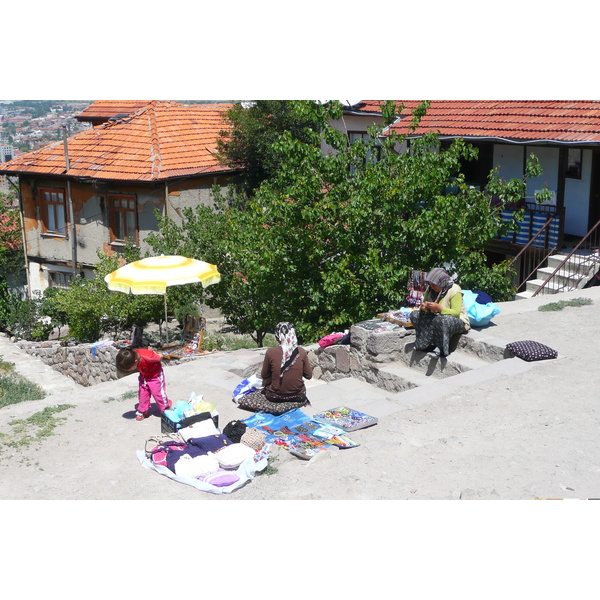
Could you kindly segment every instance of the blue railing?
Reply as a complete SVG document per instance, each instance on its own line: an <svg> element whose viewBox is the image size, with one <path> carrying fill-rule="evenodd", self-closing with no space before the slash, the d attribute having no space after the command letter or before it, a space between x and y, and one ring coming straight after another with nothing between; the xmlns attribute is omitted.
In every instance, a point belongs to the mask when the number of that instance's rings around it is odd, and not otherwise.
<svg viewBox="0 0 600 600"><path fill-rule="evenodd" d="M510 232L497 238L501 240L524 246L528 244L544 227L550 218L554 217L543 234L534 239L531 245L534 246L548 248L557 246L559 241L562 215L558 213L556 207L539 205L531 203L527 203L525 207L525 215L523 220L519 222L519 227L516 231ZM501 217L504 222L509 222L516 211L518 210L506 209L501 212Z"/></svg>

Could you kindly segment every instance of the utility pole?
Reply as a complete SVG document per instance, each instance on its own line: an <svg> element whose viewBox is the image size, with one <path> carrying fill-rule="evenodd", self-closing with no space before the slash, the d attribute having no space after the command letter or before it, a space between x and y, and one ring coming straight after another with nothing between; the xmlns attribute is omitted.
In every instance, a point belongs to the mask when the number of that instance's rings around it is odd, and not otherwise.
<svg viewBox="0 0 600 600"><path fill-rule="evenodd" d="M77 245L74 215L71 193L71 186L70 181L67 177L67 198L69 213L69 217L72 252L72 270L73 278L77 277ZM63 126L63 135L64 149L66 168L65 174L70 170L70 164L68 152L67 131L65 126Z"/></svg>

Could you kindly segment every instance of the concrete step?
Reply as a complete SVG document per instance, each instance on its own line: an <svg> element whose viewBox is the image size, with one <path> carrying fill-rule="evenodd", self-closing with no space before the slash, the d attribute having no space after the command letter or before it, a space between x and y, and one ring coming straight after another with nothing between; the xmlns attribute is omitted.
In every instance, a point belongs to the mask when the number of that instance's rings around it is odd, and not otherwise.
<svg viewBox="0 0 600 600"><path fill-rule="evenodd" d="M397 392L428 384L431 380L431 377L419 370L411 368L404 363L405 362L394 362L386 363L377 366L372 383L381 389L393 392Z"/></svg>
<svg viewBox="0 0 600 600"><path fill-rule="evenodd" d="M510 340L503 340L492 334L493 328L490 331L488 327L478 328L472 327L469 332L460 336L458 343L457 348L473 355L487 362L495 362L506 359L506 345Z"/></svg>
<svg viewBox="0 0 600 600"><path fill-rule="evenodd" d="M596 265L600 266L600 256L596 253L592 253L588 253L577 255L577 258L571 257L560 270L565 269L574 273L580 272L582 273L587 271L591 266ZM555 269L563 262L567 255L565 254L559 254L548 257L547 266L553 270Z"/></svg>
<svg viewBox="0 0 600 600"><path fill-rule="evenodd" d="M409 342L404 347L404 352L401 356L401 360L412 369L425 373L425 375L440 378L450 377L461 373L486 366L490 362L478 357L475 353L461 349L457 349L450 353L449 357L430 357L428 353L414 350L414 342Z"/></svg>
<svg viewBox="0 0 600 600"><path fill-rule="evenodd" d="M537 295L543 294L550 295L562 292L568 291L568 289L563 286L559 286L550 281ZM534 279L526 281L526 290L533 293L537 291L541 287L544 282L544 279Z"/></svg>
<svg viewBox="0 0 600 600"><path fill-rule="evenodd" d="M526 290L525 291L516 293L515 297L515 301L516 300L528 299L532 297L534 292Z"/></svg>
<svg viewBox="0 0 600 600"><path fill-rule="evenodd" d="M553 283L557 286L563 286L569 290L576 288L579 282L587 273L572 272L563 268L554 274L555 269L551 267L538 268L536 275L537 279L544 281L551 276L554 275L549 283Z"/></svg>
<svg viewBox="0 0 600 600"><path fill-rule="evenodd" d="M435 378L429 386L423 386L387 396L387 400L395 404L397 411L405 410L417 406L434 402L442 398L454 395L459 399L461 395L461 388L473 386L492 379L497 379L504 382L507 377L514 376L536 367L544 361L527 362L515 357L493 363L488 363L483 367L440 380Z"/></svg>

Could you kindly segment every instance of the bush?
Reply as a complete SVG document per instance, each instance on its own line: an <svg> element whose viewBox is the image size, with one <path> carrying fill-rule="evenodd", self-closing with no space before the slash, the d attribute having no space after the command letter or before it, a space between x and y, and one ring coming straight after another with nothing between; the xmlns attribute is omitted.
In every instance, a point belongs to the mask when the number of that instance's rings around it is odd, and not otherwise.
<svg viewBox="0 0 600 600"><path fill-rule="evenodd" d="M3 329L15 336L32 341L38 341L47 340L50 333L53 327L48 319L44 319L40 309L42 302L42 295L38 292L34 293L31 299L27 298L23 299L18 292L8 291L2 307L3 317Z"/></svg>

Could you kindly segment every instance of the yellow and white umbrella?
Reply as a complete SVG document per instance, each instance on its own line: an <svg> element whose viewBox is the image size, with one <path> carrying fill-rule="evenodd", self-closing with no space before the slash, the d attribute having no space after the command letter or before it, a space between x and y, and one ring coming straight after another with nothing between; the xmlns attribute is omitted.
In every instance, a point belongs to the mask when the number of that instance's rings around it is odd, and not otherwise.
<svg viewBox="0 0 600 600"><path fill-rule="evenodd" d="M105 276L104 280L107 284L109 290L139 295L148 294L165 295L165 326L167 317L166 288L170 286L192 283L201 283L203 287L218 283L221 278L216 266L206 262L181 256L171 255L145 258L128 264Z"/></svg>

